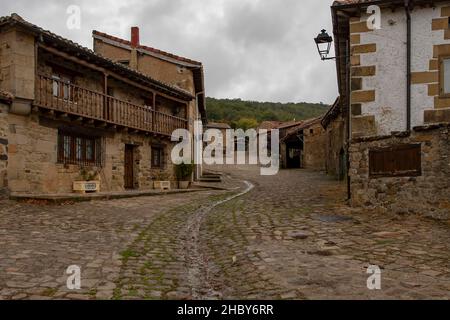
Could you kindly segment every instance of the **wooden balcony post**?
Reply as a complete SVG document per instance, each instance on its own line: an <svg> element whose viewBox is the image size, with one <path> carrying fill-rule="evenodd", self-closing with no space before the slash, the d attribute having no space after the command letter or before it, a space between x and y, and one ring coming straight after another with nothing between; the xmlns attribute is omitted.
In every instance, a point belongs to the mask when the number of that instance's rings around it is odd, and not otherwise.
<svg viewBox="0 0 450 320"><path fill-rule="evenodd" d="M104 73L104 86L103 91L104 95L103 108L103 117L107 120L109 120L109 116L110 114L109 109L108 98L107 93L108 95L108 74L106 73Z"/></svg>
<svg viewBox="0 0 450 320"><path fill-rule="evenodd" d="M157 132L156 123L156 94L154 91L152 95L153 101L152 100L153 107L152 105L153 111L152 122L152 126L153 132Z"/></svg>
<svg viewBox="0 0 450 320"><path fill-rule="evenodd" d="M185 129L189 130L189 121L190 117L189 110L190 112L189 108L189 104L187 101L186 106L186 111L185 118L186 120L185 125Z"/></svg>

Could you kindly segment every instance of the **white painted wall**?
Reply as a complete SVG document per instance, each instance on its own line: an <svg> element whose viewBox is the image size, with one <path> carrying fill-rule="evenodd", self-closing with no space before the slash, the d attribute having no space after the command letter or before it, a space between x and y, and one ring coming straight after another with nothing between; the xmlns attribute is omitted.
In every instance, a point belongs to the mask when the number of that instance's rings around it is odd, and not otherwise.
<svg viewBox="0 0 450 320"><path fill-rule="evenodd" d="M378 52L365 54L361 54L361 65L366 66L376 65L376 77L363 77L363 90L376 89L376 97L374 102L364 103L362 106L362 115L375 115L378 134L383 135L391 132L404 130L406 117L406 19L404 11L398 9L396 12L386 11L382 11L382 20L381 29L361 34L361 44L365 44L376 43ZM390 26L387 20L392 20L396 22L394 25Z"/></svg>
<svg viewBox="0 0 450 320"><path fill-rule="evenodd" d="M406 92L407 88L406 77L406 15L403 9L398 9L394 12L389 9L382 11L382 20L381 29L371 32L361 33L361 44L377 43L377 53L361 54L361 66L367 66L376 65L376 77L363 77L363 90L376 89L376 101L362 104L362 115L375 115L377 130L379 135L389 134L393 131L406 131ZM412 72L429 71L429 62L433 57L433 45L439 44L450 43L449 39L444 41L444 30L435 31L431 30L432 19L440 17L441 8L437 6L436 8L415 8L412 14ZM412 126L424 125L424 110L434 108L434 98L428 96L428 86L424 84L412 85ZM366 21L367 16L363 16L360 21Z"/></svg>

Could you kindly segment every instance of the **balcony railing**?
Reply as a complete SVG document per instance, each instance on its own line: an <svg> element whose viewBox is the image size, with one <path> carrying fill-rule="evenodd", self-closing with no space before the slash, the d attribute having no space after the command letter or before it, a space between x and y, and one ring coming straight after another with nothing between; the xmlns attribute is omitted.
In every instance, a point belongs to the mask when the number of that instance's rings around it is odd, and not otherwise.
<svg viewBox="0 0 450 320"><path fill-rule="evenodd" d="M137 105L94 91L86 89L64 81L41 75L37 78L37 87L35 100L34 104L39 107L100 121L133 129L165 135L171 135L174 130L187 127L188 120L153 110L151 107Z"/></svg>

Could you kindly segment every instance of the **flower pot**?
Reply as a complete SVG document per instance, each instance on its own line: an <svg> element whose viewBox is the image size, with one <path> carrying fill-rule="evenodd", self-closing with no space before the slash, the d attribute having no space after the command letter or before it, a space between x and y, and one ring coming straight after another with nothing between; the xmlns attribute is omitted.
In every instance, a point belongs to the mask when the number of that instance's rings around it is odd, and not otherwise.
<svg viewBox="0 0 450 320"><path fill-rule="evenodd" d="M170 181L154 181L154 189L163 190L169 190L171 189L171 185Z"/></svg>
<svg viewBox="0 0 450 320"><path fill-rule="evenodd" d="M190 185L190 181L180 181L178 182L179 186L179 189L188 189Z"/></svg>
<svg viewBox="0 0 450 320"><path fill-rule="evenodd" d="M75 192L84 194L85 193L92 193L99 192L100 190L100 181L77 181L73 182L73 191Z"/></svg>

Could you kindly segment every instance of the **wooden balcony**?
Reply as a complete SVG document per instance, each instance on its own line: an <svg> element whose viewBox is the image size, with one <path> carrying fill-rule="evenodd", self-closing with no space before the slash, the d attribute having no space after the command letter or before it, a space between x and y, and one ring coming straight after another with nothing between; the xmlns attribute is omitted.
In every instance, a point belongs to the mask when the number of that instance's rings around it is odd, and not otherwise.
<svg viewBox="0 0 450 320"><path fill-rule="evenodd" d="M49 77L40 75L37 77L36 90L36 95L34 103L36 107L43 108L50 111L54 111L87 119L115 126L127 128L134 130L168 136L171 136L173 131L177 129L187 129L188 120L160 112L156 111L151 107L137 105L106 95L102 93L90 90L59 80Z"/></svg>

